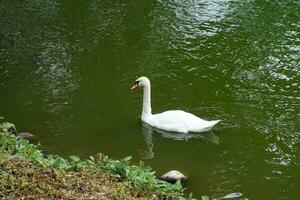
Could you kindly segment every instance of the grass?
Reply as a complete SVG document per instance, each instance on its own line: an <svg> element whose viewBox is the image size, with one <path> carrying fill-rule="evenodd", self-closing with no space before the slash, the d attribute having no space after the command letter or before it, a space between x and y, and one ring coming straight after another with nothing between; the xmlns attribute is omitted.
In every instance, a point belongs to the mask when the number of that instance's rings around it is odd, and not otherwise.
<svg viewBox="0 0 300 200"><path fill-rule="evenodd" d="M173 184L157 179L153 170L142 162L135 165L130 162L131 156L120 160L115 160L105 156L100 162L96 162L93 157L83 160L76 156L71 156L67 159L61 157L56 155L47 155L43 154L39 145L31 144L27 140L17 137L11 133L15 132L14 124L6 123L0 123L0 198L13 199L180 199L192 199L192 194L187 198L184 194L180 182Z"/></svg>

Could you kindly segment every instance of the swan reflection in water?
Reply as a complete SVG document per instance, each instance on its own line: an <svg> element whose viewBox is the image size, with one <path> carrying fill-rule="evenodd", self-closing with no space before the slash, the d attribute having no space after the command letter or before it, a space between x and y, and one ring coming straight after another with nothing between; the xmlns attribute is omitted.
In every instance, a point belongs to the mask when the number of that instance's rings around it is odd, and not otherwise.
<svg viewBox="0 0 300 200"><path fill-rule="evenodd" d="M202 133L188 133L170 132L155 128L144 122L142 122L142 129L141 127L142 134L144 138L145 144L146 144L141 153L142 158L145 159L150 159L154 158L154 145L152 140L153 134L159 133L162 137L174 140L181 141L187 141L191 139L195 139L199 138L203 139L203 140L214 144L219 145L219 137L211 131Z"/></svg>

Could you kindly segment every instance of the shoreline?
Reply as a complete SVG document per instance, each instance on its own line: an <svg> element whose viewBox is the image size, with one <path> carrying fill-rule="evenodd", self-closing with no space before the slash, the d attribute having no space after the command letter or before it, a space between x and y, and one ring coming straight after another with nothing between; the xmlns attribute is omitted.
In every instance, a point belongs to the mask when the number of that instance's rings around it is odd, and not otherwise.
<svg viewBox="0 0 300 200"><path fill-rule="evenodd" d="M155 176L155 171L141 161L137 165L131 164L131 156L118 160L111 159L107 156L90 156L90 158L83 160L74 155L66 159L56 155L46 155L41 151L41 146L31 143L27 140L14 135L16 133L16 129L14 125L8 122L4 122L0 124L0 188L0 197L10 199L50 199L148 199L193 199L191 195L187 198L180 182L172 184L159 179Z"/></svg>

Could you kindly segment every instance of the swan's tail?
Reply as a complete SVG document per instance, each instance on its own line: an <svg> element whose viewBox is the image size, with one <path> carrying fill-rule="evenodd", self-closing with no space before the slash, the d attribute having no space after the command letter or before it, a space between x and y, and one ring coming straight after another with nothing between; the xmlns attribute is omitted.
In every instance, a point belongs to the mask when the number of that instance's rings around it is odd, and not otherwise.
<svg viewBox="0 0 300 200"><path fill-rule="evenodd" d="M211 127L210 125L211 128L221 121L222 120L212 120L214 121L210 121L210 123Z"/></svg>
<svg viewBox="0 0 300 200"><path fill-rule="evenodd" d="M206 132L211 130L215 125L221 121L222 120L214 120L212 121L208 121L208 125L204 128L200 128L202 129L195 131L198 132Z"/></svg>

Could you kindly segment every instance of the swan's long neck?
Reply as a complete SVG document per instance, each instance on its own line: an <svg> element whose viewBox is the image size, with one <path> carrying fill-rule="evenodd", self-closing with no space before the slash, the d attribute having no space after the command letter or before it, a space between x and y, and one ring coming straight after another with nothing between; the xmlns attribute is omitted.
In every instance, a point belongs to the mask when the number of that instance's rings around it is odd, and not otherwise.
<svg viewBox="0 0 300 200"><path fill-rule="evenodd" d="M151 87L150 83L145 86L144 85L143 94L143 106L142 115L142 119L148 116L152 115L151 106Z"/></svg>

